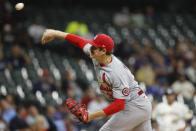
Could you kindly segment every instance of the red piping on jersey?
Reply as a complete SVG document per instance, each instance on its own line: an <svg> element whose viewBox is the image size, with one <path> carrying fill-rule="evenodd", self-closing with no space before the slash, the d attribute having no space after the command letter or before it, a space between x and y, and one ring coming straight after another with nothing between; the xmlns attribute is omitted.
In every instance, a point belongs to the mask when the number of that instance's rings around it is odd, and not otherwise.
<svg viewBox="0 0 196 131"><path fill-rule="evenodd" d="M100 64L101 68L102 67L106 66L104 64ZM112 56L111 59L109 63L113 62L112 61Z"/></svg>
<svg viewBox="0 0 196 131"><path fill-rule="evenodd" d="M71 43L77 47L79 47L81 49L85 48L83 47L89 42L87 40L82 38L82 37L72 34L68 34L65 38L65 40L69 41Z"/></svg>
<svg viewBox="0 0 196 131"><path fill-rule="evenodd" d="M108 87L110 87L110 84L106 81L105 77L105 73L103 73L102 78L103 82L106 84L107 84Z"/></svg>
<svg viewBox="0 0 196 131"><path fill-rule="evenodd" d="M114 102L104 109L103 110L107 117L108 116L109 116L122 110L124 110L125 100L126 99L115 99Z"/></svg>

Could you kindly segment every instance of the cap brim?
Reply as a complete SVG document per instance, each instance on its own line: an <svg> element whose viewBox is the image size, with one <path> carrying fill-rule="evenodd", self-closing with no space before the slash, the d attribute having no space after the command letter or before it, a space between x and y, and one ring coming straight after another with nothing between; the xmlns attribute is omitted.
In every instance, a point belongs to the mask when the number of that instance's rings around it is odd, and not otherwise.
<svg viewBox="0 0 196 131"><path fill-rule="evenodd" d="M96 47L102 47L98 45L93 41L95 40L88 40L90 44Z"/></svg>

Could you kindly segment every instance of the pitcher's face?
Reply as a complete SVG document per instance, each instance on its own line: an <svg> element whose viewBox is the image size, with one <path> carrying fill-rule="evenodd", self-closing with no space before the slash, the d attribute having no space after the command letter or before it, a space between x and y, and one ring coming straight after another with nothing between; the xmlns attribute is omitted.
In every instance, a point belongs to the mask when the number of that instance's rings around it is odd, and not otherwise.
<svg viewBox="0 0 196 131"><path fill-rule="evenodd" d="M90 57L95 59L99 59L103 57L103 56L106 52L106 49L101 49L98 47L92 46L90 49L91 53Z"/></svg>

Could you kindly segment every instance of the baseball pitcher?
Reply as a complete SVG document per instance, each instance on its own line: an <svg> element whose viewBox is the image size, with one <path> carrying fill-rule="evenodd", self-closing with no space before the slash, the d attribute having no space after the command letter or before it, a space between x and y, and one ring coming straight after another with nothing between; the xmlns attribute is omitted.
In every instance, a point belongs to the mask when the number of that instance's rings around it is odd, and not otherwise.
<svg viewBox="0 0 196 131"><path fill-rule="evenodd" d="M103 94L111 103L109 106L104 109L100 110L96 112L88 112L85 106L86 105L82 105L71 98L66 100L66 104L70 111L81 121L86 123L97 118L103 117L112 116L102 127L99 131L152 131L150 117L151 119L151 103L145 94L140 88L137 81L135 80L133 75L127 67L116 57L112 53L114 47L114 43L112 39L108 36L104 34L98 34L95 38L90 40L88 39L84 39L79 36L51 29L47 29L44 33L42 39L42 45L56 38L67 40L69 42L83 50L92 60L100 89Z"/></svg>

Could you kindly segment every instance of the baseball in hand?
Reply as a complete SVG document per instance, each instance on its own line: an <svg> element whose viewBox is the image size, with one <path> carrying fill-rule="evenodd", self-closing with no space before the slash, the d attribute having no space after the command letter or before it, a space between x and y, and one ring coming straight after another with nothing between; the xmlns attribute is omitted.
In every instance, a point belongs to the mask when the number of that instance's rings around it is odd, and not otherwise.
<svg viewBox="0 0 196 131"><path fill-rule="evenodd" d="M15 6L16 10L18 10L18 11L23 9L24 5L24 3L17 3Z"/></svg>

